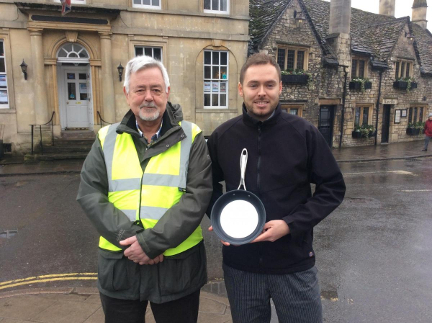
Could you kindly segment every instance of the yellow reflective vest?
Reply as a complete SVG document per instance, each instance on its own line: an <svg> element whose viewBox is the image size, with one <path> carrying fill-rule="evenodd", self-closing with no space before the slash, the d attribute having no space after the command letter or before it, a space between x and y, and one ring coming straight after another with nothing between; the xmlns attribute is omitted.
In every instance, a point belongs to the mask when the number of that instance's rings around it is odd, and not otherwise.
<svg viewBox="0 0 432 323"><path fill-rule="evenodd" d="M179 201L186 189L187 171L191 146L197 134L201 132L200 128L194 124L186 121L181 121L179 124L185 133L184 138L160 154L150 158L144 173L131 135L126 133L116 134L117 123L100 129L98 134L103 151L107 170L109 187L108 192L108 199L113 205L124 213L132 222L140 221L145 229L153 228L164 213ZM182 252L195 246L203 239L201 227L199 225L192 234L178 246L168 249L164 252L164 256L171 256ZM115 251L121 251L121 249L111 243L101 236L99 242L99 247L106 250Z"/></svg>

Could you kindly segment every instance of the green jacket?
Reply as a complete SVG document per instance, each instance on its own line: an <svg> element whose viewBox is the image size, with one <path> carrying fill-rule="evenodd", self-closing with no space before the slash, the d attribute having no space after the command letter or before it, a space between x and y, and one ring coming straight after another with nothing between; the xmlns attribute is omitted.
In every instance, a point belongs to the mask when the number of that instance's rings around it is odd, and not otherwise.
<svg viewBox="0 0 432 323"><path fill-rule="evenodd" d="M192 144L189 160L186 191L178 203L168 210L153 228L145 230L129 220L125 214L113 206L108 200L108 181L103 152L98 137L95 141L83 165L77 200L101 236L123 250L127 248L119 245L119 241L135 235L145 253L152 259L161 254L169 248L175 247L188 237L200 223L212 195L211 164L203 134L199 133ZM165 257L163 262L156 265L139 265L127 259L122 252L117 253L99 249L98 270L98 287L101 293L114 298L147 300L157 303L163 303L183 297L202 287L207 282L206 267L206 257L203 241L196 246L182 253L169 257ZM180 140L184 133L178 122L183 119L180 106L168 103L163 119L163 124L160 138L148 146L137 130L135 117L131 110L125 116L117 129L118 133L128 133L132 135L143 171L151 157L159 154Z"/></svg>

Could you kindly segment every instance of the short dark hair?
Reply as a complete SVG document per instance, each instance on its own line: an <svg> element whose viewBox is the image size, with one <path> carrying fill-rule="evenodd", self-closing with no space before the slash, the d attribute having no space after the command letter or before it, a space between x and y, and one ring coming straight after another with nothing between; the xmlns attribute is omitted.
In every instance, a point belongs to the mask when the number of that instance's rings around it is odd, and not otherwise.
<svg viewBox="0 0 432 323"><path fill-rule="evenodd" d="M264 65L269 64L275 67L279 77L279 82L281 79L281 70L279 65L278 65L273 57L267 54L263 53L256 53L249 57L243 66L240 73L240 83L243 84L244 78L246 71L250 66L257 65Z"/></svg>

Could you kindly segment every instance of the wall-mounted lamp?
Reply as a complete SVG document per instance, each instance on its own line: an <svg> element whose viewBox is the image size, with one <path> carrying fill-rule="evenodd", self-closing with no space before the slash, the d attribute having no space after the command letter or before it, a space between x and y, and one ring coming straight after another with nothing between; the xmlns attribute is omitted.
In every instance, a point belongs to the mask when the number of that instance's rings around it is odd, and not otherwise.
<svg viewBox="0 0 432 323"><path fill-rule="evenodd" d="M27 80L27 65L24 60L24 58L22 62L20 65L22 71L24 75L24 79Z"/></svg>
<svg viewBox="0 0 432 323"><path fill-rule="evenodd" d="M305 20L302 12L297 12L295 9L294 12L294 16L297 28L298 27L299 27L303 24L304 20Z"/></svg>
<svg viewBox="0 0 432 323"><path fill-rule="evenodd" d="M406 33L408 32L405 32L405 37L409 40L413 40L414 38L414 37L410 32Z"/></svg>
<svg viewBox="0 0 432 323"><path fill-rule="evenodd" d="M117 68L119 75L119 79L120 83L122 81L122 77L124 69L124 68L121 64L121 62Z"/></svg>

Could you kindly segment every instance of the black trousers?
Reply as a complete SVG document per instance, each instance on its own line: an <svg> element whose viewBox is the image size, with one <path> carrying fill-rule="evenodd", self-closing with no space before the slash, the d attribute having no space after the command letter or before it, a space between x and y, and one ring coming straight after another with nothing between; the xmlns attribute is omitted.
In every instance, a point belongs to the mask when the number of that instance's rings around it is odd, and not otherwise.
<svg viewBox="0 0 432 323"><path fill-rule="evenodd" d="M196 323L198 316L200 290L197 290L196 292L176 300L160 304L149 302L156 322L159 323ZM148 302L147 300L142 301L136 300L125 300L113 298L100 294L103 309L105 316L105 323L145 323L145 315Z"/></svg>

